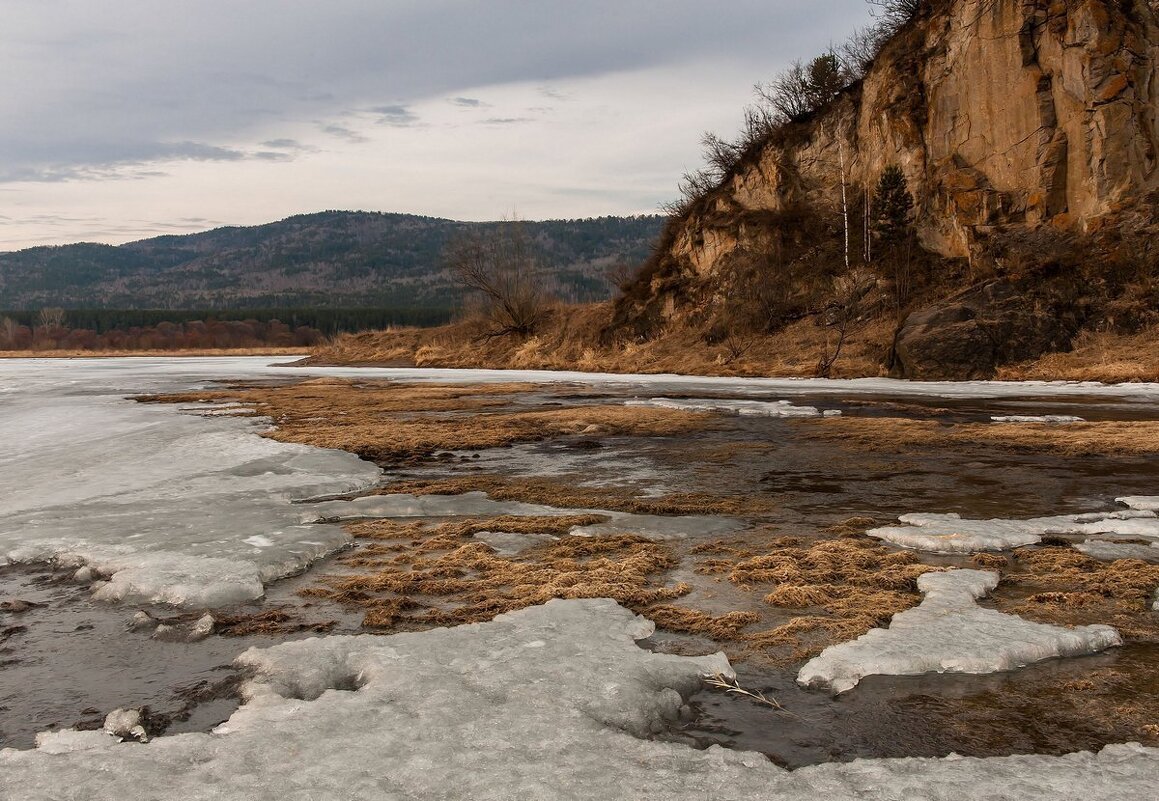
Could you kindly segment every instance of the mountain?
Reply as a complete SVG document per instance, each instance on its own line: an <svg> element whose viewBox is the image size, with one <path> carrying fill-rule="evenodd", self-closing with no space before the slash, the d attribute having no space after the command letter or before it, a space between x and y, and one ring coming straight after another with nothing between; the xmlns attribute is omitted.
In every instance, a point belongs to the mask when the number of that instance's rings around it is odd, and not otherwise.
<svg viewBox="0 0 1159 801"><path fill-rule="evenodd" d="M441 265L442 248L459 233L491 230L510 223L471 223L402 214L326 211L253 227L227 227L190 235L157 237L117 246L86 243L0 253L0 309L36 309L48 307L141 309L203 309L281 307L411 307L446 308L458 304L461 289ZM606 274L620 264L637 264L647 257L663 222L660 216L635 216L520 223L544 255L564 299L582 302L609 298L615 286Z"/></svg>
<svg viewBox="0 0 1159 801"><path fill-rule="evenodd" d="M905 377L988 377L1000 366L1063 350L1083 331L1133 334L1159 323L1159 116L1159 24L1152 2L1137 0L890 0L899 21L876 45L863 76L832 92L824 104L802 110L736 143L715 143L714 169L691 177L655 255L619 301L605 340L644 342L673 329L698 330L709 344L740 333L773 334L805 318L837 335L876 328L883 367ZM878 191L889 168L897 168L913 204L905 247L887 248L882 240ZM805 86L821 86L831 61L822 56L798 76ZM795 100L792 82L773 85L773 100Z"/></svg>

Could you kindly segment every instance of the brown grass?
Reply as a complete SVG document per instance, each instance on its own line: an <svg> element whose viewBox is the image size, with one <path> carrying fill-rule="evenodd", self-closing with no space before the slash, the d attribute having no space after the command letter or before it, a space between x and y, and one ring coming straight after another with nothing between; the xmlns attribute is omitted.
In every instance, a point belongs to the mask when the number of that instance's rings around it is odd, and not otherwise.
<svg viewBox="0 0 1159 801"><path fill-rule="evenodd" d="M1127 559L1105 562L1091 558L1070 547L1019 548L1014 552L1015 564L1004 576L1003 585L995 595L995 602L999 609L1040 622L1062 625L1105 623L1116 627L1126 638L1159 642L1159 616L1149 609L1154 593L1159 584L1159 566L1138 560Z"/></svg>
<svg viewBox="0 0 1159 801"><path fill-rule="evenodd" d="M477 450L558 437L669 436L686 433L710 425L711 415L676 410L607 405L528 411L495 411L494 407L505 405L504 397L531 389L529 384L458 386L319 379L285 386L240 388L159 396L141 396L138 400L177 403L236 401L245 405L246 412L272 417L277 427L265 435L280 441L351 451L364 458L387 462L410 460L447 450Z"/></svg>
<svg viewBox="0 0 1159 801"><path fill-rule="evenodd" d="M1070 352L1048 354L1036 360L998 369L998 378L1002 380L1059 380L1098 381L1109 383L1140 381L1159 382L1159 328L1152 327L1134 335L1118 335L1107 332L1083 332L1074 341Z"/></svg>
<svg viewBox="0 0 1159 801"><path fill-rule="evenodd" d="M707 636L715 640L733 640L741 636L742 629L759 621L761 616L752 612L733 611L720 615L715 615L686 607L667 604L662 604L649 607L646 612L647 616L660 627L672 631L702 635Z"/></svg>
<svg viewBox="0 0 1159 801"><path fill-rule="evenodd" d="M840 417L821 420L803 420L802 425L811 427L810 436L859 450L907 453L917 449L943 449L976 446L1026 452L1047 452L1071 456L1104 455L1147 455L1159 453L1159 421L1111 422L1093 422L1058 425L1030 423L946 424L933 421L896 418L872 418Z"/></svg>
<svg viewBox="0 0 1159 801"><path fill-rule="evenodd" d="M748 335L740 345L734 340L709 344L699 330L671 329L645 342L621 342L603 346L599 339L613 318L610 302L557 309L537 336L525 339L510 337L482 340L478 323L465 322L431 329L399 329L343 335L314 351L313 362L323 364L385 364L427 367L485 367L501 369L559 369L595 372L654 373L673 372L708 375L761 375L814 376L820 358L833 334L810 319L796 322L774 335ZM884 319L852 329L833 372L833 377L877 376L893 335L892 321Z"/></svg>
<svg viewBox="0 0 1159 801"><path fill-rule="evenodd" d="M572 524L591 522L592 516L579 516L562 522L559 518L484 518L435 526L378 521L350 526L351 533L360 540L372 540L371 544L337 559L340 564L361 572L323 576L317 585L302 592L309 597L323 597L365 611L364 626L406 628L485 621L499 614L543 603L554 598L611 598L637 612L688 593L687 585L666 586L659 579L678 563L669 546L636 536L568 537L533 547L515 556L498 556L486 545L466 539L474 532L518 528L522 531L538 533L562 532ZM400 540L403 548L382 541Z"/></svg>
<svg viewBox="0 0 1159 801"><path fill-rule="evenodd" d="M254 614L238 613L232 614L214 613L215 632L224 636L279 635L307 631L322 633L330 631L337 623L336 621L304 622L293 612L285 608L273 608Z"/></svg>
<svg viewBox="0 0 1159 801"><path fill-rule="evenodd" d="M886 625L892 616L917 604L922 599L916 588L917 577L927 572L947 569L919 563L914 553L893 551L872 540L846 537L816 541L806 547L795 537L774 538L760 547L737 540L720 540L695 546L690 553L703 556L694 567L697 574L723 577L741 588L762 591L767 612L758 613L759 619L746 624L747 630L729 637L734 641L727 650L730 657L782 664L809 658L827 646L855 638L875 627ZM702 634L715 637L716 625L705 619ZM785 621L780 610L799 610L808 612ZM687 631L698 623L693 617L677 630Z"/></svg>
<svg viewBox="0 0 1159 801"><path fill-rule="evenodd" d="M377 494L454 495L474 491L486 492L491 499L547 505L560 508L600 509L638 514L662 515L711 514L735 516L751 516L768 514L775 506L765 499L737 496L721 496L704 493L673 493L656 497L640 497L633 489L621 487L585 487L563 480L532 478L511 478L494 475L474 475L434 480L412 480L396 482L377 490Z"/></svg>

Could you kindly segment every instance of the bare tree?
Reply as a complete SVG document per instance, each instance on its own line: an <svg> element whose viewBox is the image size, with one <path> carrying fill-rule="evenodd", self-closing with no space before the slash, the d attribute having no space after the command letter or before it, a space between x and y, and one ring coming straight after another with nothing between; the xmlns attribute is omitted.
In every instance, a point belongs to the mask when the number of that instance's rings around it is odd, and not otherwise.
<svg viewBox="0 0 1159 801"><path fill-rule="evenodd" d="M828 337L816 370L817 377L828 378L842 351L850 326L862 313L862 300L873 286L875 279L868 271L859 268L833 279L834 296L825 309L825 324L837 334L835 344Z"/></svg>
<svg viewBox="0 0 1159 801"><path fill-rule="evenodd" d="M508 335L530 336L547 316L553 302L547 280L530 237L522 224L515 221L503 223L491 231L465 234L450 242L444 254L444 263L465 286L481 299L483 313L488 323L487 338Z"/></svg>
<svg viewBox="0 0 1159 801"><path fill-rule="evenodd" d="M804 64L798 60L767 83L756 85L755 90L759 98L769 107L774 118L779 124L800 119L808 115L813 109L810 103L808 72Z"/></svg>
<svg viewBox="0 0 1159 801"><path fill-rule="evenodd" d="M55 329L63 326L65 319L65 311L61 308L50 307L41 309L38 315L38 319L37 326L43 329Z"/></svg>
<svg viewBox="0 0 1159 801"><path fill-rule="evenodd" d="M874 7L870 14L878 20L880 26L889 28L891 34L910 21L920 10L925 0L868 0L869 5Z"/></svg>
<svg viewBox="0 0 1159 801"><path fill-rule="evenodd" d="M0 341L7 347L15 347L19 324L11 317L6 316L0 319Z"/></svg>

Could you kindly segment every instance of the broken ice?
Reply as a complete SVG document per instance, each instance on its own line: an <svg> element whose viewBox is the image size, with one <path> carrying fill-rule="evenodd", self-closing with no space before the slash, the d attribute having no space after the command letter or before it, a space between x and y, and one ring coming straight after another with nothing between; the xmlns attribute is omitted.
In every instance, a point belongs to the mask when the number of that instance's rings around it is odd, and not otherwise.
<svg viewBox="0 0 1159 801"><path fill-rule="evenodd" d="M703 674L732 673L723 655L693 658L652 653L635 645L652 631L651 623L603 599L559 601L500 616L489 623L397 635L313 638L246 652L238 661L257 672L245 691L247 702L213 733L163 736L145 745L126 745L101 732L65 731L42 735L35 751L0 750L0 794L36 801L69 797L135 799L259 799L263 801L475 798L484 799L748 799L1017 799L1042 801L1081 797L1085 801L1151 797L1159 770L1159 750L1133 745L1107 746L1099 754L1037 755L984 759L958 757L860 760L786 771L757 754L645 740L680 713L686 696L700 687Z"/></svg>
<svg viewBox="0 0 1159 801"><path fill-rule="evenodd" d="M999 519L979 520L963 519L957 513L939 514L907 514L899 518L900 526L888 526L871 529L866 534L902 547L936 553L970 553L989 550L1004 550L1038 543L1046 535L1072 535L1137 537L1159 542L1159 515L1152 509L1159 497L1119 498L1129 509L1113 511L1051 516L1026 519Z"/></svg>
<svg viewBox="0 0 1159 801"><path fill-rule="evenodd" d="M915 675L932 672L989 673L1010 670L1049 658L1094 653L1123 643L1115 629L1101 624L1069 628L1036 623L977 605L976 601L998 585L999 575L991 571L956 570L927 573L918 578L918 587L925 595L921 605L894 615L887 629L876 628L855 640L827 648L798 671L798 682L809 687L825 687L839 693L853 689L865 675Z"/></svg>

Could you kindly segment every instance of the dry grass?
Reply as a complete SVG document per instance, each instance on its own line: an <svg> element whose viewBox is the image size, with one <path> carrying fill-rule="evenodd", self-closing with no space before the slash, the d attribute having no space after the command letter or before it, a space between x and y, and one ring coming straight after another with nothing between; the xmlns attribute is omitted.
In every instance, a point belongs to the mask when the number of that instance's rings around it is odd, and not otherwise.
<svg viewBox="0 0 1159 801"><path fill-rule="evenodd" d="M734 611L719 615L714 615L687 607L665 604L649 607L646 612L647 616L660 627L672 631L702 635L720 641L740 638L742 629L760 621L760 616L752 612Z"/></svg>
<svg viewBox="0 0 1159 801"><path fill-rule="evenodd" d="M558 508L599 509L637 514L662 515L710 514L736 516L758 516L772 512L773 504L766 500L740 496L721 496L702 493L675 493L654 497L640 497L629 487L586 487L564 480L533 478L511 478L494 475L474 475L434 480L413 480L396 482L377 490L377 494L454 495L475 491L486 492L493 500L514 501L552 506Z"/></svg>
<svg viewBox="0 0 1159 801"><path fill-rule="evenodd" d="M410 460L447 450L477 450L558 437L673 436L709 426L711 415L676 410L606 405L527 411L496 411L512 395L533 388L524 384L461 386L319 379L286 386L240 388L162 396L142 396L138 400L178 403L237 401L246 407L241 413L259 414L273 418L276 428L265 435L279 441L350 451L366 459L389 462Z"/></svg>
<svg viewBox="0 0 1159 801"><path fill-rule="evenodd" d="M694 571L702 575L718 576L746 590L761 591L766 610L730 639L735 640L727 650L730 657L782 664L809 658L827 646L853 639L875 627L886 625L892 616L921 602L915 581L923 573L947 569L920 563L914 553L893 551L872 540L844 537L817 541L806 547L793 537L774 538L760 547L734 540L721 540L696 546L690 552L705 557L699 560ZM717 638L716 626L708 619L700 633ZM783 609L808 612L784 621ZM696 618L689 618L678 630L689 631Z"/></svg>
<svg viewBox="0 0 1159 801"><path fill-rule="evenodd" d="M1105 562L1091 558L1070 547L1018 548L1014 553L1016 564L1004 576L1003 586L995 596L995 602L999 609L1040 622L1062 625L1105 623L1116 627L1126 638L1159 642L1159 617L1149 608L1159 582L1159 566L1138 560L1127 559Z"/></svg>
<svg viewBox="0 0 1159 801"><path fill-rule="evenodd" d="M811 427L810 436L857 450L910 453L917 449L937 450L976 446L1026 452L1042 452L1070 456L1111 455L1149 455L1159 453L1159 421L1111 422L1093 422L1058 425L1032 423L946 424L932 421L897 418L872 418L840 417L821 420L803 420L802 425Z"/></svg>
<svg viewBox="0 0 1159 801"><path fill-rule="evenodd" d="M223 636L280 635L306 631L321 633L327 632L337 625L337 621L303 622L293 611L283 608L275 608L252 614L240 613L231 614L221 613L214 613L215 632Z"/></svg>
<svg viewBox="0 0 1159 801"><path fill-rule="evenodd" d="M1159 382L1159 328L1152 327L1139 333L1131 335L1120 335L1104 332L1083 332L1074 341L1070 352L1048 354L1036 360L1002 368L997 372L1000 380L1056 380L1099 381L1107 383L1142 381Z"/></svg>
<svg viewBox="0 0 1159 801"><path fill-rule="evenodd" d="M315 364L384 364L426 367L485 367L501 369L562 369L594 372L657 373L673 372L708 375L761 375L812 376L833 332L810 319L799 321L773 335L746 336L740 356L729 343L707 344L701 332L676 327L645 342L601 344L601 334L612 320L610 303L558 308L538 335L524 340L512 337L482 340L478 324L467 322L430 329L405 329L344 335L313 351ZM893 335L893 322L883 319L852 330L832 374L836 377L878 376Z"/></svg>
<svg viewBox="0 0 1159 801"><path fill-rule="evenodd" d="M637 612L688 593L688 585L667 586L661 577L678 563L669 546L627 534L605 537L565 537L512 556L497 556L489 546L468 539L473 532L516 529L524 533L561 533L572 526L594 522L592 515L569 518L483 518L434 526L378 521L350 526L351 533L360 540L372 540L370 544L338 559L338 563L359 572L321 577L318 585L303 592L306 596L326 598L365 611L364 626L375 628L409 628L486 621L496 615L559 598L611 598Z"/></svg>

